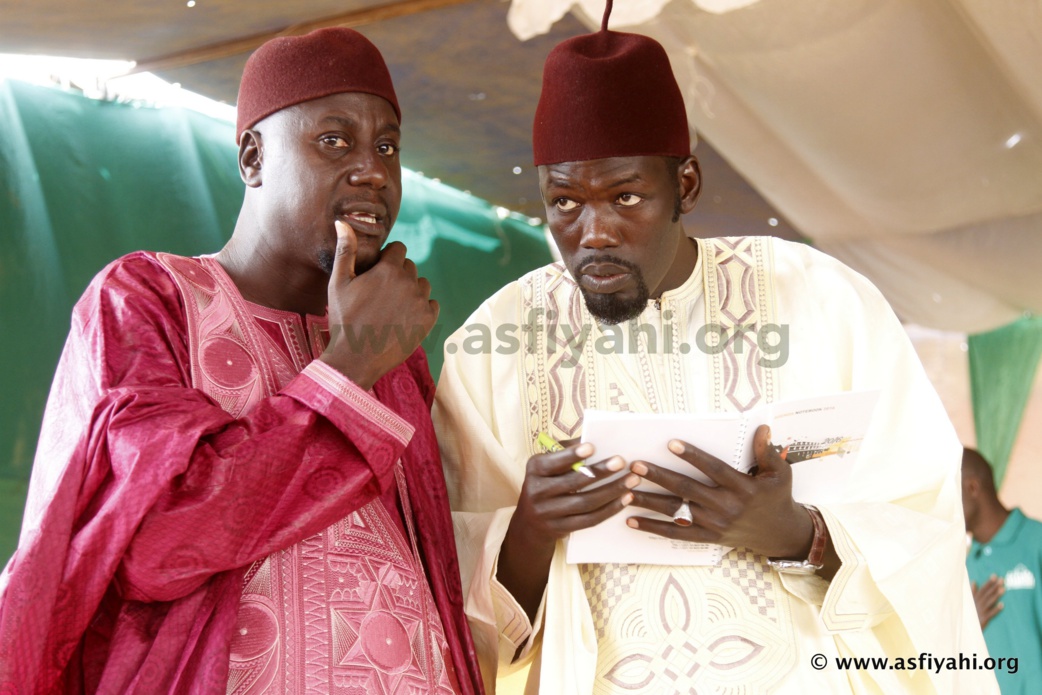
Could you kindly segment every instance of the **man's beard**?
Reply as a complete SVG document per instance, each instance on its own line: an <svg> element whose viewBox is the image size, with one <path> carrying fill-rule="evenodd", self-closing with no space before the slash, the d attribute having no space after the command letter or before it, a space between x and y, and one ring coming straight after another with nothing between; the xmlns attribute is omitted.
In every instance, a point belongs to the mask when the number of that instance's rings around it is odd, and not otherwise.
<svg viewBox="0 0 1042 695"><path fill-rule="evenodd" d="M598 255L585 259L577 265L576 275L586 266L593 263L610 263L624 268L632 274L637 284L636 295L627 299L621 298L616 294L608 294L589 292L580 285L580 289L587 307L591 314L601 322L613 325L625 322L637 317L646 309L650 296L650 292L639 268L632 263L610 255Z"/></svg>
<svg viewBox="0 0 1042 695"><path fill-rule="evenodd" d="M323 249L317 253L317 262L320 268L328 275L332 274L335 255L335 250ZM378 258L363 260L356 256L355 265L355 275L361 274L376 265Z"/></svg>
<svg viewBox="0 0 1042 695"><path fill-rule="evenodd" d="M318 252L317 262L319 266L327 275L331 275L333 268L335 255L335 251L323 249Z"/></svg>

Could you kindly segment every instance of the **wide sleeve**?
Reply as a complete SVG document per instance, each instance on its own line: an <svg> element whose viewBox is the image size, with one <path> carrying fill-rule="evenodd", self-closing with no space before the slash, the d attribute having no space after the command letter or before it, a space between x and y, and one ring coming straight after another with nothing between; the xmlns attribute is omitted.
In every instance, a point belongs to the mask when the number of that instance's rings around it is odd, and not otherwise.
<svg viewBox="0 0 1042 695"><path fill-rule="evenodd" d="M433 415L445 470L461 572L466 612L481 663L486 688L495 682L496 674L508 671L520 646L526 644L526 653L532 649L532 626L521 606L496 579L499 552L519 496L529 450L517 424L520 399L516 371L511 360L495 360L495 353L481 340L483 327L518 324L511 315L517 300L514 285L509 285L481 306L446 343L445 358L437 390Z"/></svg>
<svg viewBox="0 0 1042 695"><path fill-rule="evenodd" d="M173 281L151 256L140 254L110 265L92 284L75 308L72 327L52 390L33 474L31 501L23 536L34 534L36 515L47 509L50 492L73 467L82 466L83 480L72 525L66 580L89 582L112 574L95 565L112 563L117 588L125 598L140 601L171 601L192 592L217 573L245 565L307 537L374 498L393 478L393 465L412 437L412 425L326 364L315 361L276 395L261 400L241 417L232 417L217 403L190 385L183 309Z"/></svg>
<svg viewBox="0 0 1042 695"><path fill-rule="evenodd" d="M782 394L804 391L817 380L831 380L835 390L879 390L880 398L842 502L820 507L843 565L822 595L811 586L814 580L784 575L783 584L797 597L820 605L820 617L827 629L855 650L865 631L873 631L880 644L947 656L985 650L969 593L965 565L965 534L960 495L961 446L940 400L929 381L905 331L884 298L868 280L825 255L805 247L798 250L799 264L786 263L791 250L778 254L776 276L778 315L783 324L791 323L790 370L785 371ZM931 675L939 692L957 692L954 670Z"/></svg>

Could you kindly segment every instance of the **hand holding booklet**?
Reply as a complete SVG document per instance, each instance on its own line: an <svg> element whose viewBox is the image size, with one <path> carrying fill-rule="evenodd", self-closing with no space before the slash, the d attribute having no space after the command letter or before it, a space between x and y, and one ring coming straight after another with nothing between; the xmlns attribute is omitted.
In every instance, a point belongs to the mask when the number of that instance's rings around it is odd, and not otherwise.
<svg viewBox="0 0 1042 695"><path fill-rule="evenodd" d="M672 454L666 446L672 438L688 442L746 474L754 467L753 438L759 425L770 425L772 444L789 448L787 458L793 473L793 497L799 503L824 504L841 499L866 432L879 394L875 392L848 392L770 404L739 413L677 414L624 413L594 410L585 411L582 441L594 443L597 461L618 454L629 463L638 460L651 462L712 485L696 467ZM572 533L568 539L566 558L569 563L633 563L675 565L715 565L728 549L717 545L674 540L628 527L625 520L632 515L664 518L649 510L635 507L625 509L598 525ZM664 493L664 489L645 481L638 489Z"/></svg>

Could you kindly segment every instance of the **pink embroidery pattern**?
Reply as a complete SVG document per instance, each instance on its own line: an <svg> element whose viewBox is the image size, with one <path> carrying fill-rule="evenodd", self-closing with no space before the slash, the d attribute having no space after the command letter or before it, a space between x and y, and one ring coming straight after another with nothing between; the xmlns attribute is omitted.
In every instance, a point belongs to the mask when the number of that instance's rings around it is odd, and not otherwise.
<svg viewBox="0 0 1042 695"><path fill-rule="evenodd" d="M318 692L339 695L456 693L450 655L437 609L426 580L416 544L404 475L399 461L395 474L410 540L405 538L379 498L322 532L254 564L247 572L231 647L228 695ZM245 303L212 259L188 259L159 254L160 261L172 272L185 300L189 328L193 383L235 416L287 384L325 345L326 327L311 323L304 329L298 316ZM388 429L401 436L398 423L382 422ZM321 493L322 480L315 480L316 494ZM355 405L359 399L343 394Z"/></svg>

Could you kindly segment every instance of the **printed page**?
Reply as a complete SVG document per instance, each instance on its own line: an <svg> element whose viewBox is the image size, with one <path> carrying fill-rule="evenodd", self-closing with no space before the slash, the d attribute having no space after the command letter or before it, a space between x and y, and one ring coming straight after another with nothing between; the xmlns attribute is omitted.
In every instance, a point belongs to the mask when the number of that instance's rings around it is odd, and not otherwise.
<svg viewBox="0 0 1042 695"><path fill-rule="evenodd" d="M751 446L758 425L771 425L773 443L789 447L787 459L793 467L795 500L810 504L825 504L842 496L871 418L879 392L847 392L760 407L741 414L639 414L588 410L585 414L582 441L595 444L597 461L618 454L628 462L645 460L709 483L704 474L667 450L666 443L674 438L686 441L746 473L755 465ZM715 565L729 548L709 544L676 541L628 527L625 522L631 515L670 519L645 509L629 508L594 527L572 533L568 539L566 559L569 563L630 563L684 565ZM659 486L645 483L639 489L664 492Z"/></svg>
<svg viewBox="0 0 1042 695"><path fill-rule="evenodd" d="M825 504L842 499L879 396L879 391L864 392L847 392L812 398L773 404L769 406L771 413L772 441L776 444L789 447L787 459L792 466L793 476L793 496L796 501L808 504Z"/></svg>
<svg viewBox="0 0 1042 695"><path fill-rule="evenodd" d="M699 416L688 414L638 414L587 410L585 414L582 441L593 443L596 448L594 459L599 461L614 455L621 455L627 462L643 459L708 483L708 479L698 470L669 451L666 443L674 438L686 441L731 464L743 461L743 473L752 464L751 439L744 436L746 421L741 414L714 414ZM671 519L646 509L628 508L594 527L571 533L568 541L566 559L570 563L632 563L686 565L709 565L718 563L725 549L718 545L677 541L628 527L625 520L631 516L645 516L667 520ZM638 489L665 493L660 486L644 482ZM615 476L620 477L628 474L628 468Z"/></svg>

